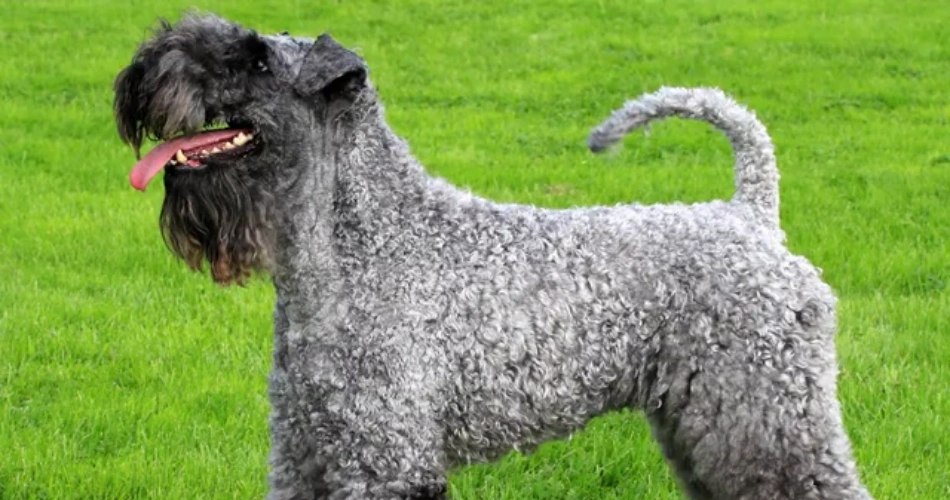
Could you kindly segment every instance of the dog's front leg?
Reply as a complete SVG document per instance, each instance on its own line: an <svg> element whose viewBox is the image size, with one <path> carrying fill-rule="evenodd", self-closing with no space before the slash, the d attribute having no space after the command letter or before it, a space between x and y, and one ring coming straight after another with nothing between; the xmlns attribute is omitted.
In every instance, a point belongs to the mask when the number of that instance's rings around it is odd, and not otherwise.
<svg viewBox="0 0 950 500"><path fill-rule="evenodd" d="M316 453L317 445L314 441L308 416L303 414L297 405L298 399L291 383L283 369L275 366L269 378L269 395L272 407L270 418L271 449L269 458L270 472L268 476L270 488L266 500L321 500L326 498L327 490L323 478L326 463Z"/></svg>
<svg viewBox="0 0 950 500"><path fill-rule="evenodd" d="M332 445L327 461L325 479L331 492L328 498L332 500L442 500L447 499L447 483L442 446L442 433L423 394L416 388L398 388L385 383L364 381L331 398L343 404L332 411L333 426L339 429L338 441Z"/></svg>
<svg viewBox="0 0 950 500"><path fill-rule="evenodd" d="M325 472L325 459L317 452L326 445L319 442L313 428L311 414L314 405L307 404L308 398L300 393L306 388L291 376L292 360L292 350L287 337L291 329L283 303L278 301L274 317L275 323L273 366L268 381L268 394L271 406L271 412L269 422L271 442L269 461L270 471L268 477L270 490L265 500L324 500L328 493L323 477Z"/></svg>

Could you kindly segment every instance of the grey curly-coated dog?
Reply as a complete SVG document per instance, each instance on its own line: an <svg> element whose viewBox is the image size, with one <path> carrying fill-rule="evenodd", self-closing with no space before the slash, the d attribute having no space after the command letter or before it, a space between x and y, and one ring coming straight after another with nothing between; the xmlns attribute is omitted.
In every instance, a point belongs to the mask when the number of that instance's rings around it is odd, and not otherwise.
<svg viewBox="0 0 950 500"><path fill-rule="evenodd" d="M736 153L736 195L730 202L553 210L487 201L428 175L386 123L363 60L325 35L314 40L283 35L264 36L212 15L188 15L175 25L164 23L116 79L115 110L120 136L138 150L147 136L165 141L137 163L129 180L140 190L162 170L166 191L160 220L169 247L195 269L206 259L217 283L244 282L256 269L269 272L277 292L273 366L270 382L272 445L269 499L445 498L447 470L462 464L493 459L513 449L526 450L579 429L593 417L622 407L642 410L689 497L696 499L870 499L858 477L836 398L835 297L814 266L785 249L778 219L778 178L771 141L756 117L717 90L666 88L628 103L592 133L589 144L597 152L649 121L674 115L711 122L728 136Z"/></svg>

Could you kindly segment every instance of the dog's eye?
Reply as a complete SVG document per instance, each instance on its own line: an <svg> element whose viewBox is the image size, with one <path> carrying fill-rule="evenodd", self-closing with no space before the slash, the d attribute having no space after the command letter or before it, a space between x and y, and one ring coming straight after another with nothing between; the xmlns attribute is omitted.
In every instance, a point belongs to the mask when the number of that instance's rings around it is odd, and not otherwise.
<svg viewBox="0 0 950 500"><path fill-rule="evenodd" d="M262 73L266 73L269 69L265 61L261 59L260 59L255 62L255 64L254 69L258 72Z"/></svg>

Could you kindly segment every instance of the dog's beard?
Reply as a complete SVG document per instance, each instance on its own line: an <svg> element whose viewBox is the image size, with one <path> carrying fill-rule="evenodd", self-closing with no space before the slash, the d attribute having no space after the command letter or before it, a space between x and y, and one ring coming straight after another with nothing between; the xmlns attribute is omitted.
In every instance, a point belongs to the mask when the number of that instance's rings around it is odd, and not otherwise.
<svg viewBox="0 0 950 500"><path fill-rule="evenodd" d="M274 234L267 221L272 199L270 194L254 187L255 182L244 177L240 171L223 168L214 168L200 171L178 171L166 170L165 179L166 192L160 219L162 231L167 244L172 251L186 262L191 269L201 271L204 259L208 261L212 278L219 284L245 284L254 271L266 269Z"/></svg>

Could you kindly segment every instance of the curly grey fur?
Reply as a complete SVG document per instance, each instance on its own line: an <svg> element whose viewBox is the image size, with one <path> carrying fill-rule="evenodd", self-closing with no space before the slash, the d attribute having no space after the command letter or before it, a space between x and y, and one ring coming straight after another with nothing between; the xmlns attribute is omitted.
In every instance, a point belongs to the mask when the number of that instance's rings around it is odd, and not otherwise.
<svg viewBox="0 0 950 500"><path fill-rule="evenodd" d="M673 116L705 121L717 127L728 137L735 153L736 189L735 200L749 204L763 217L763 224L773 228L779 228L779 202L778 187L779 175L774 156L774 146L763 124L749 111L718 89L702 88L664 88L629 102L591 132L588 142L590 149L595 152L601 152L635 129L646 126L653 121Z"/></svg>
<svg viewBox="0 0 950 500"><path fill-rule="evenodd" d="M231 200L200 193L226 178L230 189L247 188L240 198L265 200L266 207L231 224L259 224L270 237L255 239L276 289L274 360L269 386L272 440L269 499L446 498L446 473L458 465L493 459L513 449L526 451L583 427L593 417L622 407L642 410L691 499L870 500L859 480L836 398L835 297L812 264L785 249L777 223L776 174L765 128L717 90L664 90L630 103L595 133L590 144L598 150L647 119L675 114L710 121L726 131L737 150L738 195L732 202L609 207L557 210L491 202L428 175L388 125L361 60L325 36L316 41L284 36L262 37L214 17L190 17L147 42L117 82L116 114L131 143L145 132L167 136L167 119L186 128L223 108L251 119L264 139L258 152L233 163L193 172L169 170L165 176L192 176L188 183L171 185L206 200ZM252 37L265 43L268 73L255 80L245 72L258 65L234 63L217 72L221 58L203 58L201 54L232 54ZM154 110L172 92L149 82L173 82L189 104L202 100L206 109ZM214 88L243 100L229 107L201 90ZM195 216L181 219L172 232L218 219ZM223 230L205 226L196 236L213 241Z"/></svg>

